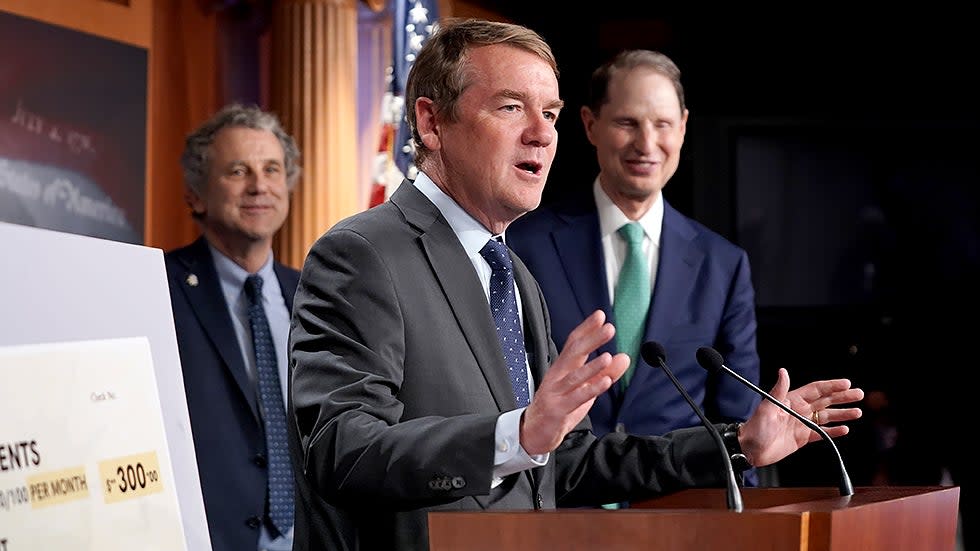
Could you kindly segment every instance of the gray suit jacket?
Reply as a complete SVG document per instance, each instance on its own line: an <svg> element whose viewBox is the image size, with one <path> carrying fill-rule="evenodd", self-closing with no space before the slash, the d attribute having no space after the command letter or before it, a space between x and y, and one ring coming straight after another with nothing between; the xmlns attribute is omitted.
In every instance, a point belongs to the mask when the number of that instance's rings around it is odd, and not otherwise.
<svg viewBox="0 0 980 551"><path fill-rule="evenodd" d="M291 338L291 410L295 424L292 444L299 468L295 550L326 549L340 539L353 549L428 549L426 515L431 510L527 509L589 505L640 498L693 485L718 486L724 482L721 455L703 427L681 431L663 438L611 434L597 440L586 419L570 433L545 466L510 476L491 490L496 420L501 413L516 408L487 300L470 262L448 222L421 192L406 180L387 203L340 222L315 243L306 260L294 304ZM515 274L522 300L526 343L532 374L538 384L555 354L543 294L523 263L514 256Z"/></svg>

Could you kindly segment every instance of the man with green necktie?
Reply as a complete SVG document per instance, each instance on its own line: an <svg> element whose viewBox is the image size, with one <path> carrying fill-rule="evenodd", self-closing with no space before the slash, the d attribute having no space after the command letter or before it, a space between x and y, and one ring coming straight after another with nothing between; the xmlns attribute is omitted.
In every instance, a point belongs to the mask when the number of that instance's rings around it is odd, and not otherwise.
<svg viewBox="0 0 980 551"><path fill-rule="evenodd" d="M553 339L561 350L573 328L593 310L602 309L617 327L616 338L596 352L625 352L631 356L631 366L619 383L597 398L588 415L597 433L663 434L675 429L700 425L699 419L658 366L649 366L638 356L641 343L652 339L664 345L667 362L686 389L713 422L740 422L746 420L758 402L758 397L733 379L709 374L696 363L696 349L709 345L723 354L727 365L755 384L759 382L754 294L746 252L672 207L661 192L678 167L689 115L677 66L664 54L646 50L623 51L593 73L588 99L579 112L589 141L595 146L600 170L592 185L581 192L571 191L515 221L508 230L509 243L541 285L550 309ZM746 481L755 484L755 473L749 472Z"/></svg>

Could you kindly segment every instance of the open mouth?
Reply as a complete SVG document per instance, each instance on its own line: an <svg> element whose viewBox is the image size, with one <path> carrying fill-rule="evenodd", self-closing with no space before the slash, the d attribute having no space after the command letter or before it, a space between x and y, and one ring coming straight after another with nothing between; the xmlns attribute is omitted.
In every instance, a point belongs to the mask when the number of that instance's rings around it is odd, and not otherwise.
<svg viewBox="0 0 980 551"><path fill-rule="evenodd" d="M515 166L520 169L530 174L536 175L539 174L542 169L542 164L540 163L527 161L519 163Z"/></svg>

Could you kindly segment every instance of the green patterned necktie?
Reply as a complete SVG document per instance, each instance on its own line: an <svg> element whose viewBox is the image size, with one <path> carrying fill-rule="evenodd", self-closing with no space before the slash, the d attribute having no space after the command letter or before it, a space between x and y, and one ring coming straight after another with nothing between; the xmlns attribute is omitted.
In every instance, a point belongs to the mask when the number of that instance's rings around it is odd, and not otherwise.
<svg viewBox="0 0 980 551"><path fill-rule="evenodd" d="M618 351L628 353L631 359L630 367L619 381L624 390L629 384L636 368L651 296L648 262L642 250L642 243L644 235L643 229L638 222L630 222L620 227L618 231L627 244L626 256L615 288L614 303L616 334L616 343Z"/></svg>

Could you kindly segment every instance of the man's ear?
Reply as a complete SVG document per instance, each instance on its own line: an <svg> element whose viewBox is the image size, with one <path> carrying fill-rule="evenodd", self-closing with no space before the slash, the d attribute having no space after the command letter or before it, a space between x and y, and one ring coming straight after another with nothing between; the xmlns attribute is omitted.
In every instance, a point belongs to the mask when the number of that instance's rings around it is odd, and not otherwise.
<svg viewBox="0 0 980 551"><path fill-rule="evenodd" d="M430 150L434 151L440 149L441 145L441 139L439 133L439 128L436 110L433 101L429 98L421 97L416 100L414 108L416 115L416 130L420 136L424 145Z"/></svg>
<svg viewBox="0 0 980 551"><path fill-rule="evenodd" d="M189 189L185 189L184 195L184 199L186 203L190 208L192 212L195 216L201 216L205 214L206 208L204 201L194 192Z"/></svg>
<svg viewBox="0 0 980 551"><path fill-rule="evenodd" d="M592 133L593 127L596 121L596 114L587 106L582 106L580 110L580 115L586 135L590 143L594 144Z"/></svg>

